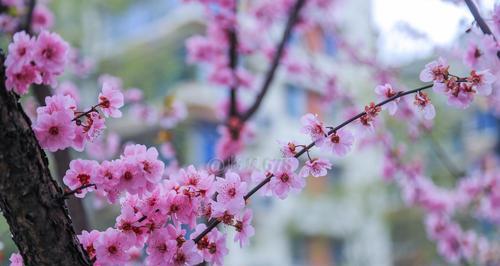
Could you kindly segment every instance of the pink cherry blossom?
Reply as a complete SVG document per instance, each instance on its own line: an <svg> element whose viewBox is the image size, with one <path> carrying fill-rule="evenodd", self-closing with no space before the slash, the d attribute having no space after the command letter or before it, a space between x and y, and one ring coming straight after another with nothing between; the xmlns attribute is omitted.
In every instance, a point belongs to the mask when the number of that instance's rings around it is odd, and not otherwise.
<svg viewBox="0 0 500 266"><path fill-rule="evenodd" d="M32 36L31 38L26 32L23 31L15 33L13 37L13 42L9 44L8 49L8 55L5 61L5 65L8 70L16 72L20 71L24 66L29 64L33 59L33 52L35 45L35 40Z"/></svg>
<svg viewBox="0 0 500 266"><path fill-rule="evenodd" d="M77 236L80 243L83 247L91 259L94 259L96 254L95 245L96 242L100 235L100 231L94 230L90 231L90 232L83 230L81 234Z"/></svg>
<svg viewBox="0 0 500 266"><path fill-rule="evenodd" d="M177 242L173 239L169 237L168 233L166 228L162 228L157 231L148 238L146 252L148 255L146 259L146 265L156 266L157 265L166 265L173 257L174 253L176 249Z"/></svg>
<svg viewBox="0 0 500 266"><path fill-rule="evenodd" d="M132 159L129 160L125 159L120 161L120 181L118 185L119 189L123 191L124 190L132 194L144 193L146 189L147 182L143 174L142 166L137 163Z"/></svg>
<svg viewBox="0 0 500 266"><path fill-rule="evenodd" d="M293 172L297 169L299 163L296 158L285 158L287 159L278 160L274 162L272 173L274 174L270 182L271 189L273 193L281 199L285 199L290 191L296 192L301 190L305 185L305 179Z"/></svg>
<svg viewBox="0 0 500 266"><path fill-rule="evenodd" d="M494 75L489 72L491 71L487 70L480 71L476 72L475 70L471 71L470 76L466 80L472 84L472 88L480 95L484 95L486 96L491 94L492 90L492 85L495 81L496 79Z"/></svg>
<svg viewBox="0 0 500 266"><path fill-rule="evenodd" d="M19 22L20 22L18 18L5 14L0 14L0 32L7 33L11 33L15 32L18 28Z"/></svg>
<svg viewBox="0 0 500 266"><path fill-rule="evenodd" d="M23 65L20 70L16 71L9 69L8 68L6 73L7 79L5 83L7 90L12 90L20 95L22 95L28 92L29 87L33 82L38 84L42 82L42 78L40 74L34 66L29 64L27 65Z"/></svg>
<svg viewBox="0 0 500 266"><path fill-rule="evenodd" d="M397 95L398 91L392 88L391 84L386 83L385 85L378 85L375 89L375 91L380 100L384 100L388 99ZM390 115L394 115L396 113L398 106L399 98L395 100L390 102L382 107L382 108L387 109Z"/></svg>
<svg viewBox="0 0 500 266"><path fill-rule="evenodd" d="M217 201L224 204L233 201L237 202L237 205L243 207L245 203L243 197L246 192L247 187L247 183L241 181L240 176L236 173L232 172L228 172L225 174L225 178L218 178L215 184L216 190L218 193L217 197Z"/></svg>
<svg viewBox="0 0 500 266"><path fill-rule="evenodd" d="M414 103L423 114L423 117L428 120L434 119L435 115L435 109L431 102L429 97L428 96L425 92L420 91L415 94L415 99Z"/></svg>
<svg viewBox="0 0 500 266"><path fill-rule="evenodd" d="M481 50L481 48L475 43L471 42L468 47L465 53L463 58L464 64L472 68L476 68L479 63L479 61L484 54Z"/></svg>
<svg viewBox="0 0 500 266"><path fill-rule="evenodd" d="M180 248L178 248L172 259L172 266L176 266L195 265L201 263L203 260L202 256L196 251L196 249L195 245L193 241L185 241Z"/></svg>
<svg viewBox="0 0 500 266"><path fill-rule="evenodd" d="M18 253L12 253L9 259L10 263L10 266L24 266L24 264L22 256Z"/></svg>
<svg viewBox="0 0 500 266"><path fill-rule="evenodd" d="M62 149L64 149L72 145L75 134L75 123L71 121L73 117L67 112L63 111L59 111L51 114L43 114L38 116L37 120L32 126L36 136L42 148L47 149L52 152Z"/></svg>
<svg viewBox="0 0 500 266"><path fill-rule="evenodd" d="M72 190L77 189L83 186L93 184L99 165L96 161L88 160L77 159L70 162L69 168L66 172L63 178L64 183ZM84 197L86 193L92 191L94 187L89 187L78 191L74 194L78 197Z"/></svg>
<svg viewBox="0 0 500 266"><path fill-rule="evenodd" d="M432 81L440 83L444 82L448 77L448 72L449 66L445 59L441 57L438 60L430 62L431 63L426 64L424 69L421 71L420 76L420 80L424 82L428 82Z"/></svg>
<svg viewBox="0 0 500 266"><path fill-rule="evenodd" d="M96 261L102 265L122 265L126 263L129 259L128 249L131 247L131 243L127 237L122 233L116 229L108 228L107 230L101 233L98 239L94 244L96 251Z"/></svg>
<svg viewBox="0 0 500 266"><path fill-rule="evenodd" d="M299 175L303 177L307 177L311 175L315 177L321 177L326 175L329 168L330 170L332 166L330 162L325 159L320 159L316 158L311 160L306 161L305 165L304 165L299 174Z"/></svg>
<svg viewBox="0 0 500 266"><path fill-rule="evenodd" d="M234 241L238 241L240 243L240 247L242 247L248 244L249 242L249 238L253 236L255 234L255 230L251 224L252 218L252 212L250 209L246 209L243 213L242 215L238 215L236 218L235 227L236 232L234 237Z"/></svg>
<svg viewBox="0 0 500 266"><path fill-rule="evenodd" d="M204 260L215 265L223 265L223 257L229 253L225 243L226 241L226 235L221 233L218 229L214 228L214 229L200 240L197 244L197 248L202 254ZM206 224L198 224L193 235L195 236L200 235L202 231L206 229Z"/></svg>
<svg viewBox="0 0 500 266"><path fill-rule="evenodd" d="M218 52L218 50L213 41L203 36L196 35L187 39L186 44L187 49L188 53L188 59L187 59L189 63L202 62L209 62L215 57Z"/></svg>
<svg viewBox="0 0 500 266"><path fill-rule="evenodd" d="M38 107L36 111L38 115L47 114L52 114L56 112L66 112L69 114L73 114L74 111L76 111L76 103L74 99L72 97L63 95L54 95L52 96L47 96L45 99L45 106Z"/></svg>
<svg viewBox="0 0 500 266"><path fill-rule="evenodd" d="M119 109L124 105L124 99L123 95L120 90L111 83L105 81L102 86L102 91L99 95L99 105L102 111L106 117L110 116L115 118L119 118L122 114Z"/></svg>
<svg viewBox="0 0 500 266"><path fill-rule="evenodd" d="M38 68L45 69L44 72L51 73L61 74L63 71L64 66L67 61L68 57L69 46L59 35L55 33L51 33L47 31L42 31L37 39L36 44L34 51L34 60Z"/></svg>
<svg viewBox="0 0 500 266"><path fill-rule="evenodd" d="M324 139L326 135L326 129L323 124L319 119L317 115L314 115L310 113L301 117L300 122L301 120L302 127L301 132L310 136L313 141L318 141Z"/></svg>
<svg viewBox="0 0 500 266"><path fill-rule="evenodd" d="M44 5L40 4L36 5L33 11L32 26L34 32L39 32L43 30L47 30L53 27L54 21L54 16L50 10Z"/></svg>
<svg viewBox="0 0 500 266"><path fill-rule="evenodd" d="M142 225L140 221L143 215L135 210L135 206L131 206L129 201L122 203L121 214L116 218L116 222L115 226L123 235L127 237L130 244L134 246L139 246L143 245L145 238L145 233L141 226Z"/></svg>
<svg viewBox="0 0 500 266"><path fill-rule="evenodd" d="M294 157L295 155L298 151L298 145L292 141L287 142L283 142L279 141L279 142L281 146L280 150L283 157Z"/></svg>
<svg viewBox="0 0 500 266"><path fill-rule="evenodd" d="M55 90L56 94L59 95L69 96L74 99L75 102L79 102L80 100L80 95L78 89L78 88L75 84L70 81L63 81Z"/></svg>
<svg viewBox="0 0 500 266"><path fill-rule="evenodd" d="M345 129L341 129L333 133L326 138L319 144L320 148L328 152L333 152L339 156L343 156L347 154L351 149L354 142L354 135L349 131Z"/></svg>

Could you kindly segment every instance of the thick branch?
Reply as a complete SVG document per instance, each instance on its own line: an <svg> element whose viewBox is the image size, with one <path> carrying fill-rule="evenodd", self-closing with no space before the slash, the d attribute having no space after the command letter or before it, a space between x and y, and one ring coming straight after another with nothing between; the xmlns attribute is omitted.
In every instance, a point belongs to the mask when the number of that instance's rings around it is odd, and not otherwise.
<svg viewBox="0 0 500 266"><path fill-rule="evenodd" d="M26 18L24 24L21 24L20 32L24 30L26 33L31 34L32 27L33 13L36 4L36 0L29 0L28 6L28 10L26 16Z"/></svg>
<svg viewBox="0 0 500 266"><path fill-rule="evenodd" d="M294 26L299 19L300 10L301 10L305 3L305 0L297 0L291 11L291 13L289 17L281 40L276 51L275 51L271 66L267 72L265 77L264 82L254 102L247 111L243 115L241 120L246 121L253 116L260 106L262 102L264 97L269 89L274 77L276 71L281 59L283 55L285 46L292 32Z"/></svg>
<svg viewBox="0 0 500 266"><path fill-rule="evenodd" d="M420 91L432 88L433 84L430 84L425 86L411 90L398 93L398 94L381 102L376 105L380 107L386 104L406 95L416 93ZM347 120L335 127L330 130L326 135L331 135L340 129L355 121L365 115L367 113L363 111ZM270 182L270 181L273 176L272 174L268 174L266 178L249 191L244 197L245 201L249 199L253 195L265 185ZM214 228L221 222L214 219L207 224L207 228L197 236L194 240L195 244L199 241ZM311 142L294 155L295 159L301 156L315 146L315 142Z"/></svg>
<svg viewBox="0 0 500 266"><path fill-rule="evenodd" d="M6 90L4 82L0 82L0 134L0 207L9 225L14 241L18 247L26 265L90 265L89 260L78 241L72 227L72 223L64 203L61 199L63 192L51 176L48 167L48 161L44 152L39 145L31 128L29 119L24 112L15 94ZM0 76L5 79L4 67L0 69ZM3 66L3 56L1 61Z"/></svg>
<svg viewBox="0 0 500 266"><path fill-rule="evenodd" d="M495 38L495 37L487 24L480 14L479 11L476 6L473 2L472 0L464 0L467 6L474 18L477 24L481 30L484 34L491 35ZM500 51L497 51L497 56L500 60Z"/></svg>

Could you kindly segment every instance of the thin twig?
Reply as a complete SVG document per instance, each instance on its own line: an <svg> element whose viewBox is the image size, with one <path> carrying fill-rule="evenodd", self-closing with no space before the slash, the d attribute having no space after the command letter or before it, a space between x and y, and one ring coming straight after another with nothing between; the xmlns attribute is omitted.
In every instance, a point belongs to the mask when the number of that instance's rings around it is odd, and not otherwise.
<svg viewBox="0 0 500 266"><path fill-rule="evenodd" d="M65 199L72 195L76 193L78 193L83 189L88 188L93 186L96 190L97 188L96 184L91 183L89 184L83 185L75 189L68 191L63 194L63 198Z"/></svg>
<svg viewBox="0 0 500 266"><path fill-rule="evenodd" d="M264 82L254 102L249 108L242 116L242 120L246 121L253 116L260 106L262 102L264 97L269 89L274 77L276 71L284 52L285 45L290 37L294 26L299 18L300 11L305 4L305 0L297 0L293 8L289 17L281 40L276 51L275 51L271 66L267 72L265 77Z"/></svg>
<svg viewBox="0 0 500 266"><path fill-rule="evenodd" d="M91 107L88 111L84 112L81 113L76 116L71 120L74 121L75 121L93 112L98 112L97 107L98 107L102 104L98 103L100 104L97 104Z"/></svg>
<svg viewBox="0 0 500 266"><path fill-rule="evenodd" d="M389 98L377 104L376 105L378 108L386 104L406 95L416 93L433 87L433 84L429 84L412 90L404 91L400 92L392 97ZM328 136L334 133L340 129L355 121L360 118L367 113L363 111L347 120L335 127L330 130L327 134ZM247 200L270 181L274 174L268 174L265 179L258 184L253 188L244 196L244 200ZM219 224L221 220L213 219L207 224L207 228L198 235L194 240L195 244L199 241L214 228ZM311 142L294 155L295 159L299 157L310 150L311 148L315 146L315 142Z"/></svg>

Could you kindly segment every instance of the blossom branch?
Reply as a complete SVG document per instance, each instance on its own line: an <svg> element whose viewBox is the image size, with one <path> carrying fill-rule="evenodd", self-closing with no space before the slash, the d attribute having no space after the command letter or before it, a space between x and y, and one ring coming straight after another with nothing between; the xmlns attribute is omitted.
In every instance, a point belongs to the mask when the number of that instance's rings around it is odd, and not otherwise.
<svg viewBox="0 0 500 266"><path fill-rule="evenodd" d="M242 116L242 120L246 121L253 116L260 106L262 102L264 97L269 89L274 77L276 71L284 52L284 50L286 43L290 37L294 26L299 19L299 15L300 11L305 4L305 0L298 0L293 7L285 28L282 38L275 53L273 58L272 63L267 73L263 84L254 102L249 108Z"/></svg>
<svg viewBox="0 0 500 266"><path fill-rule="evenodd" d="M63 194L63 199L65 199L72 195L76 193L78 193L83 189L91 187L94 187L96 190L97 188L96 184L91 183L79 187L75 189L68 191Z"/></svg>
<svg viewBox="0 0 500 266"><path fill-rule="evenodd" d="M376 107L380 107L406 95L416 93L433 87L433 84L429 84L415 89L406 91L402 91L391 97L375 105ZM367 114L365 110L347 120L335 127L329 130L327 134L329 136L333 134L342 128L357 120ZM244 196L244 200L247 200L265 185L271 181L273 174L269 173L263 181L262 181L253 188ZM194 240L195 244L199 241L221 222L220 220L213 220L208 223L207 228L198 235ZM294 157L297 158L308 152L312 148L317 144L313 141L295 154Z"/></svg>
<svg viewBox="0 0 500 266"><path fill-rule="evenodd" d="M97 108L101 106L101 103L99 103L91 107L88 111L82 112L75 116L72 120L72 121L76 121L83 117L88 115L93 112L98 112Z"/></svg>
<svg viewBox="0 0 500 266"><path fill-rule="evenodd" d="M491 35L495 38L491 30L485 21L480 14L476 6L473 2L472 0L464 0L467 6L474 18L477 24L481 30L484 34ZM500 60L500 51L497 51L497 56Z"/></svg>

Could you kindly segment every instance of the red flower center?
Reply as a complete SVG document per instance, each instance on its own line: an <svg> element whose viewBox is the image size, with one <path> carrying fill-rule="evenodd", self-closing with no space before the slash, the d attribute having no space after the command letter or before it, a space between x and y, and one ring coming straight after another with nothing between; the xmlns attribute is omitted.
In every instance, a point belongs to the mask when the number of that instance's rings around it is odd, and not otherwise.
<svg viewBox="0 0 500 266"><path fill-rule="evenodd" d="M111 254L116 254L118 250L116 246L114 245L108 247L108 252Z"/></svg>
<svg viewBox="0 0 500 266"><path fill-rule="evenodd" d="M59 128L55 126L51 127L50 127L48 131L50 133L48 134L54 135L54 136L59 134Z"/></svg>
<svg viewBox="0 0 500 266"><path fill-rule="evenodd" d="M77 177L78 181L79 180L82 185L86 185L90 183L90 176L87 174L79 174Z"/></svg>
<svg viewBox="0 0 500 266"><path fill-rule="evenodd" d="M133 179L133 176L131 172L130 171L126 171L123 176L123 178L127 181L129 181Z"/></svg>

